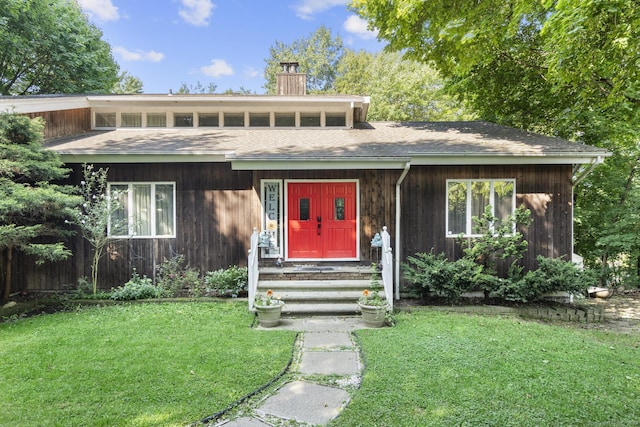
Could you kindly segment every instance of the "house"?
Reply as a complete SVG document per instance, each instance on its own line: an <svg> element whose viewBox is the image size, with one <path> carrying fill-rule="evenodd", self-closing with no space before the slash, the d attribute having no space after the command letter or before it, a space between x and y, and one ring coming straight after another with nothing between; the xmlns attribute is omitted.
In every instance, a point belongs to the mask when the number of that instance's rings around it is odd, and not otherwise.
<svg viewBox="0 0 640 427"><path fill-rule="evenodd" d="M573 254L573 186L609 154L606 150L484 122L393 123L367 122L368 96L304 94L304 75L287 66L278 77L279 95L103 95L0 98L0 108L47 119L46 146L57 153L73 171L71 181L79 184L82 163L107 168L111 189L127 190L128 231L115 235L100 270L102 283L110 288L129 280L133 268L151 277L159 262L182 253L191 265L205 272L233 265L245 265L254 227L268 237L269 246L260 250L260 264L273 265L278 257L288 263L368 263L379 255L371 248L371 239L385 227L391 236L396 294L400 285L398 266L409 255L425 251L445 252L452 258L460 255L455 236L472 234L472 218L490 204L498 216L506 216L522 203L531 210L534 223L523 232L530 245L522 262L529 268L535 268L535 256L559 257ZM69 243L74 256L67 261L39 266L16 260L13 290L57 290L90 273L91 247L79 237Z"/></svg>

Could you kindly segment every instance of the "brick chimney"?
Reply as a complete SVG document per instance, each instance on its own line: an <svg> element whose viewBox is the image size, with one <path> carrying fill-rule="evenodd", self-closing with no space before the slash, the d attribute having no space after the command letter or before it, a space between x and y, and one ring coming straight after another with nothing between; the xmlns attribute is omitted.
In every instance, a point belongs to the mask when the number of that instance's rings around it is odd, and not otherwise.
<svg viewBox="0 0 640 427"><path fill-rule="evenodd" d="M302 73L298 72L299 62L280 62L280 66L282 67L282 71L276 75L276 95L306 95L306 73Z"/></svg>

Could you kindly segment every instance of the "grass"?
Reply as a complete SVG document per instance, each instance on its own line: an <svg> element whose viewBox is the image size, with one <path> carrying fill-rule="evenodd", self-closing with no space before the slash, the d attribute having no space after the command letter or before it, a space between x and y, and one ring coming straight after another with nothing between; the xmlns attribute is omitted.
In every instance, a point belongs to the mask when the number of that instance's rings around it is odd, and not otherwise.
<svg viewBox="0 0 640 427"><path fill-rule="evenodd" d="M286 331L273 331L266 333L249 328L252 318L244 302L196 303L132 304L80 309L74 311L41 316L0 324L0 408L0 425L41 426L130 426L185 425L221 410L231 403L269 381L285 367L291 356L294 334Z"/></svg>
<svg viewBox="0 0 640 427"><path fill-rule="evenodd" d="M336 426L407 426L411 425L456 426L640 426L640 340L638 336L562 327L510 318L493 318L426 311L398 314L396 328L359 331L366 367L361 387L345 410L332 424Z"/></svg>

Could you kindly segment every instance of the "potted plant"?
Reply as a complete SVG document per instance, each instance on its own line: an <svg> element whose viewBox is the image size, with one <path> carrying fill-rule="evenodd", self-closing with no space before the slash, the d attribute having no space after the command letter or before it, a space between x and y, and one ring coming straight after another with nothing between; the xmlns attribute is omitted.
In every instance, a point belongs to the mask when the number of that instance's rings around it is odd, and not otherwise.
<svg viewBox="0 0 640 427"><path fill-rule="evenodd" d="M374 263L371 284L371 290L365 289L358 301L358 303L362 316L363 322L370 327L380 327L384 324L387 311L389 307L387 300L380 295L380 287L377 272Z"/></svg>
<svg viewBox="0 0 640 427"><path fill-rule="evenodd" d="M264 295L257 294L254 301L254 307L256 311L260 325L264 327L275 327L279 322L282 308L284 304L280 297L274 296L273 292L270 288Z"/></svg>

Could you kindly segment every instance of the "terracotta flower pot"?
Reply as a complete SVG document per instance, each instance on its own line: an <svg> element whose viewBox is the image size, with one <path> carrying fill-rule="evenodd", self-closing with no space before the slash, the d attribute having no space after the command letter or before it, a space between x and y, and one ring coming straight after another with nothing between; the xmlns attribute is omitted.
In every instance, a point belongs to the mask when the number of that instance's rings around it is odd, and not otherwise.
<svg viewBox="0 0 640 427"><path fill-rule="evenodd" d="M362 319L365 324L370 327L380 327L384 324L385 320L385 315L387 310L387 306L375 306L365 305L359 302L359 306L362 313Z"/></svg>
<svg viewBox="0 0 640 427"><path fill-rule="evenodd" d="M272 305L264 306L254 305L256 311L260 325L267 328L277 326L279 322L281 315L282 308L284 304L280 303Z"/></svg>

